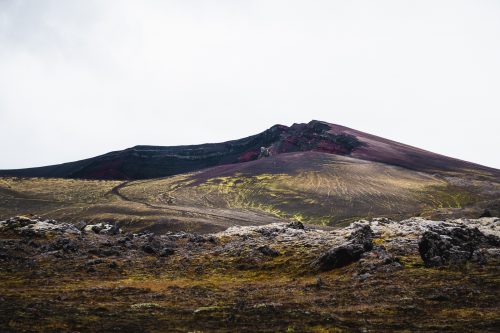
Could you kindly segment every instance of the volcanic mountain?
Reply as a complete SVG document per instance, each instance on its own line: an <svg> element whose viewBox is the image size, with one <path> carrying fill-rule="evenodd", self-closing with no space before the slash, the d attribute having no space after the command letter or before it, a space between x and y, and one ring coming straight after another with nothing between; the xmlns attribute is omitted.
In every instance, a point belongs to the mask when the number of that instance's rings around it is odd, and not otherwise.
<svg viewBox="0 0 500 333"><path fill-rule="evenodd" d="M257 135L229 142L175 147L139 146L75 162L37 168L0 171L0 219L23 213L32 213L52 218L70 221L114 221L130 230L215 232L234 225L254 225L292 219L307 223L334 226L346 224L356 219L383 216L399 219L415 216L443 218L454 217L475 217L500 214L500 170L440 155L341 126L319 121L312 121L306 124L295 124L291 126L276 125Z"/></svg>
<svg viewBox="0 0 500 333"><path fill-rule="evenodd" d="M287 153L306 152L316 152L350 157L362 160L378 162L424 172L458 172L466 170L487 173L496 177L500 176L500 170L485 167L436 154L341 126L314 120L306 124L294 124L289 127L282 125L276 125L261 133L245 138L226 142L184 146L137 146L120 151L113 152L83 160L50 166L13 170L0 170L0 176L44 177L91 179L109 179L128 180L157 178L189 172L215 166L248 162L269 155L273 156ZM304 166L307 166L309 159L303 159Z"/></svg>

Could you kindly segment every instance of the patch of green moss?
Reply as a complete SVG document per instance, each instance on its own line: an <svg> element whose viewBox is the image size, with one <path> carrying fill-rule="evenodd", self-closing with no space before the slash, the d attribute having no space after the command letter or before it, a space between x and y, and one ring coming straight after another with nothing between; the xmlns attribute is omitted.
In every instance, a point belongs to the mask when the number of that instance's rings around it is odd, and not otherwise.
<svg viewBox="0 0 500 333"><path fill-rule="evenodd" d="M433 186L425 188L420 194L422 202L426 205L427 209L446 208L462 208L466 206L471 205L481 199L478 196L470 191L460 187L449 185L445 185L441 186Z"/></svg>

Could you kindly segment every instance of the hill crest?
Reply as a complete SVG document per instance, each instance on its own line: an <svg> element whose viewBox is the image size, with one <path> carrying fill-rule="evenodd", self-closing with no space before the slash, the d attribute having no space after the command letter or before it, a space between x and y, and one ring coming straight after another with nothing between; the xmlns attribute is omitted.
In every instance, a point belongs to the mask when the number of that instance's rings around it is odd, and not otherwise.
<svg viewBox="0 0 500 333"><path fill-rule="evenodd" d="M195 171L216 166L249 162L265 156L308 151L345 156L397 166L417 171L430 172L462 172L468 170L485 172L496 177L500 176L500 170L490 168L437 154L389 140L342 126L312 119L309 123L296 123L290 126L276 125L258 134L244 138L220 143L210 143L195 145L169 146L158 146L140 145L125 149L78 161L42 167L12 170L0 170L0 176L64 178L132 180L157 178Z"/></svg>

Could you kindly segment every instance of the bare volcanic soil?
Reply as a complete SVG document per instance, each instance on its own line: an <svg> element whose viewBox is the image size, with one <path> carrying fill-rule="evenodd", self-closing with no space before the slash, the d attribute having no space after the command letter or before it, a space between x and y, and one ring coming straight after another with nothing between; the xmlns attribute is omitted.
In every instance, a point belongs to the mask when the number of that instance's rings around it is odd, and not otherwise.
<svg viewBox="0 0 500 333"><path fill-rule="evenodd" d="M499 282L500 244L500 218L491 218L433 221L420 218L412 218L398 222L383 218L357 221L344 228L322 230L308 227L297 221L256 226L235 226L221 232L203 235L181 232L158 235L150 233L128 233L113 224L73 224L36 217L19 216L0 222L0 332L326 332L497 332L500 324Z"/></svg>

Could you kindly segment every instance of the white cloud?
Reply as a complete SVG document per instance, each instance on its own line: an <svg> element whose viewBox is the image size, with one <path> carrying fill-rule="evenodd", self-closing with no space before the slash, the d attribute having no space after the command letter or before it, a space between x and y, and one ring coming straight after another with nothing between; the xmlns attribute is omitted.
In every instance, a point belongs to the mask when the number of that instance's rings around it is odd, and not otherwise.
<svg viewBox="0 0 500 333"><path fill-rule="evenodd" d="M92 1L0 0L0 169L50 164L79 159L139 144L175 145L227 140L254 134L276 123L288 124L318 119L341 124L447 155L499 168L500 155L496 153L499 144L500 74L500 4L496 1L204 1Z"/></svg>

